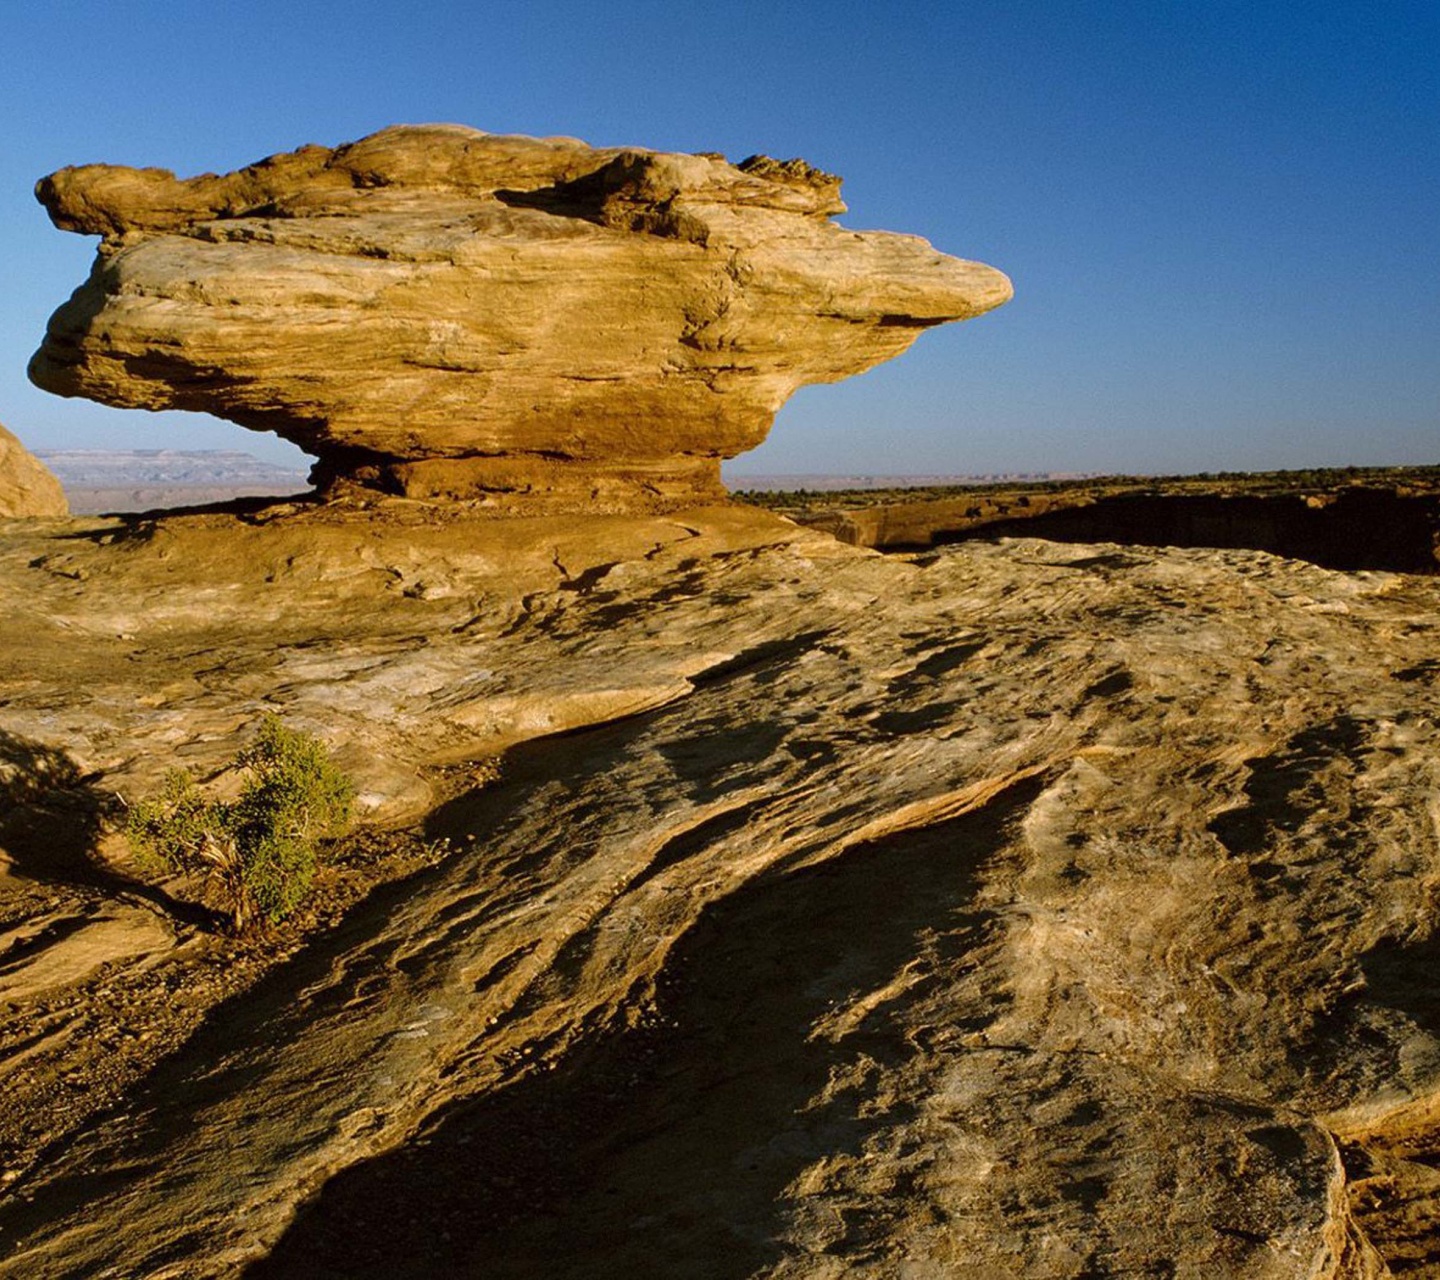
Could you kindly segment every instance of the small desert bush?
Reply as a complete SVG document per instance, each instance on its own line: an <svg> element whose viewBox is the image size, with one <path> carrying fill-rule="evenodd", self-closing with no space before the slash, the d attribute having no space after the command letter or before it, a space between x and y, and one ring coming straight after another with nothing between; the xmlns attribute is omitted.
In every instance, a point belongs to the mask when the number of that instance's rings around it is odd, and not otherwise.
<svg viewBox="0 0 1440 1280"><path fill-rule="evenodd" d="M238 798L228 802L206 798L186 770L171 770L160 793L130 806L125 830L138 857L171 870L208 873L216 879L237 932L250 933L291 913L307 893L319 862L319 840L340 834L350 820L354 786L330 758L322 742L287 727L272 713L264 718L254 740L231 761L246 777Z"/></svg>

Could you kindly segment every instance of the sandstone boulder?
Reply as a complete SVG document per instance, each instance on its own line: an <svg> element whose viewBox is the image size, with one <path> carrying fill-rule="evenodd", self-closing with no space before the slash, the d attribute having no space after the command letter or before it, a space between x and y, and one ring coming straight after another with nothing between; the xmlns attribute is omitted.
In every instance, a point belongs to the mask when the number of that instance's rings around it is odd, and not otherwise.
<svg viewBox="0 0 1440 1280"><path fill-rule="evenodd" d="M68 512L66 497L59 481L41 462L30 453L12 433L0 424L0 518L42 516L65 516Z"/></svg>
<svg viewBox="0 0 1440 1280"><path fill-rule="evenodd" d="M523 510L657 508L720 492L718 462L760 444L785 399L803 384L837 381L903 352L923 329L985 312L1011 297L1010 281L994 268L945 256L917 237L841 228L840 180L800 162L593 148L574 139L501 136L459 126L397 126L333 150L311 145L226 174L179 180L165 170L95 165L59 170L36 188L57 227L103 236L91 278L56 313L29 373L41 388L125 407L200 410L289 439L320 458L315 479L332 490L354 484L417 496L481 497Z"/></svg>

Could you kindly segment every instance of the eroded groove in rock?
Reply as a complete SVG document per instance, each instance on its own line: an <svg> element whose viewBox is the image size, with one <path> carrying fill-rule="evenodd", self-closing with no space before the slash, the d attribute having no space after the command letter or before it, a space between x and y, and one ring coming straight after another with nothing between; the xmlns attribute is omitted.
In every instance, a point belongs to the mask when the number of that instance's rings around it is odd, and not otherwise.
<svg viewBox="0 0 1440 1280"><path fill-rule="evenodd" d="M1440 573L1440 495L1430 468L1401 468L1358 473L1294 474L1218 479L1207 487L1200 478L1172 478L1150 485L1124 477L1010 489L991 486L942 497L918 496L909 500L860 502L852 494L834 505L788 494L777 508L850 544L892 551L912 551L969 540L1010 536L1046 538L1061 542L1130 544L1261 550L1341 570L1382 570L1426 574Z"/></svg>
<svg viewBox="0 0 1440 1280"><path fill-rule="evenodd" d="M1308 502L1301 496L1108 496L1068 510L1039 511L1025 517L978 522L965 532L936 532L933 541L944 544L970 537L1041 537L1063 542L1140 544L1261 550L1342 570L1375 569L1424 574L1440 574L1440 497L1408 496L1390 490L1353 488L1325 502Z"/></svg>

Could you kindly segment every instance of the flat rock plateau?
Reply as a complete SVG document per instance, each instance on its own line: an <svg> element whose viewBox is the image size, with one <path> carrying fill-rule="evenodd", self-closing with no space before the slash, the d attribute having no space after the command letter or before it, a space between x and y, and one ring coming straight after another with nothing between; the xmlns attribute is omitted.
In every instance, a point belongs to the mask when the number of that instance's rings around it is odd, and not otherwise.
<svg viewBox="0 0 1440 1280"><path fill-rule="evenodd" d="M722 506L662 517L478 521L437 505L402 501L360 513L300 505L259 515L21 523L3 526L4 911L4 1275L1013 1275L1358 1276L1435 1273L1440 1060L1436 938L1440 579L1381 572L1336 572L1258 552L1068 545L1018 537L889 558L749 509ZM265 707L327 738L359 781L370 828L415 836L387 882L260 950L227 940L181 909L186 886L145 882L113 834L114 796L143 793L177 760L207 777L232 755Z"/></svg>
<svg viewBox="0 0 1440 1280"><path fill-rule="evenodd" d="M838 180L797 162L671 156L431 127L291 153L219 178L86 166L40 183L57 224L105 235L94 274L55 318L31 374L56 390L124 403L213 408L316 450L320 497L164 515L0 521L0 1277L607 1277L1340 1278L1440 1275L1440 576L1129 537L1052 541L1017 531L890 554L722 497L717 462L758 439L789 389L897 354L922 328L1003 302L1005 277L907 238L838 228ZM324 740L356 783L361 813L302 912L259 940L220 929L204 884L145 870L120 834L126 807L180 764L221 795L238 783L228 764L269 711ZM605 296L625 315L557 363ZM566 284L549 330L529 285L555 271Z"/></svg>

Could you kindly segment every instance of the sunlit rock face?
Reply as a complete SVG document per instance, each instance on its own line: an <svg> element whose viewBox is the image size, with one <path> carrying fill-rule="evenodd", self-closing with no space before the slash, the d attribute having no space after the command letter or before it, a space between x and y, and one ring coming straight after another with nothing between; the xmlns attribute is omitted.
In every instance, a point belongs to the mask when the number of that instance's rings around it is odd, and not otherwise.
<svg viewBox="0 0 1440 1280"><path fill-rule="evenodd" d="M38 459L34 457L12 433L0 424L0 518L64 516L68 513L68 504L60 482Z"/></svg>
<svg viewBox="0 0 1440 1280"><path fill-rule="evenodd" d="M393 127L335 150L311 145L230 173L179 180L165 170L96 165L64 169L40 181L36 193L59 228L103 236L91 277L54 316L29 374L44 389L127 407L199 410L287 438L320 458L316 479L332 491L358 485L416 496L484 497L504 509L653 509L719 493L718 463L762 442L780 405L802 384L837 381L905 351L924 328L981 314L1011 297L1010 281L989 266L948 257L917 237L839 227L839 179L800 162L593 148L572 138L532 139L436 125Z"/></svg>

